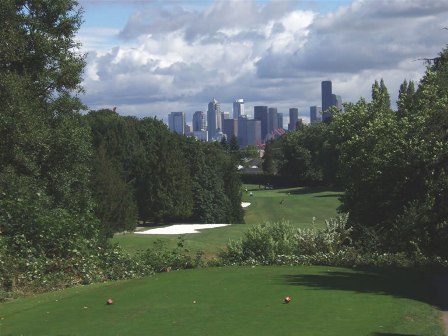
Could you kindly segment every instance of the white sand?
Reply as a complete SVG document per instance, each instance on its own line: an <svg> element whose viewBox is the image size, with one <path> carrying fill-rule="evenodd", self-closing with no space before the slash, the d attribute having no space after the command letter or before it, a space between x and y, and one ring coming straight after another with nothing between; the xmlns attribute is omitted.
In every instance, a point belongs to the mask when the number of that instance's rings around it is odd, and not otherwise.
<svg viewBox="0 0 448 336"><path fill-rule="evenodd" d="M230 224L180 224L176 225L172 225L167 227L151 229L143 231L136 231L135 234L146 234L151 235L166 234L168 235L173 234L179 234L200 233L198 230L207 229L226 226ZM247 202L242 202L241 205L244 208L248 207L251 203Z"/></svg>
<svg viewBox="0 0 448 336"><path fill-rule="evenodd" d="M142 231L135 232L135 234L151 234L155 235L160 234L180 234L199 233L198 230L207 229L226 226L230 224L180 224L178 225L172 225L167 227L151 229L150 230Z"/></svg>

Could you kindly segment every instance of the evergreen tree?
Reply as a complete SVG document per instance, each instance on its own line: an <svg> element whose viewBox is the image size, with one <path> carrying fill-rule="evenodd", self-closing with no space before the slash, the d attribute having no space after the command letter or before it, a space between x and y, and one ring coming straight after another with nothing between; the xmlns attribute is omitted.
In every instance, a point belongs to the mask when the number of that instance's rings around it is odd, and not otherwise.
<svg viewBox="0 0 448 336"><path fill-rule="evenodd" d="M79 53L79 45L74 38L81 24L81 11L74 0L41 1L35 0L6 0L0 2L0 104L0 133L2 137L0 144L0 230L5 237L9 253L15 257L22 256L51 259L56 263L52 271L61 271L61 260L78 257L78 251L88 254L98 244L98 224L93 215L90 187L90 161L92 154L90 133L79 112L83 107L77 95L81 92L81 78L84 65L84 56Z"/></svg>

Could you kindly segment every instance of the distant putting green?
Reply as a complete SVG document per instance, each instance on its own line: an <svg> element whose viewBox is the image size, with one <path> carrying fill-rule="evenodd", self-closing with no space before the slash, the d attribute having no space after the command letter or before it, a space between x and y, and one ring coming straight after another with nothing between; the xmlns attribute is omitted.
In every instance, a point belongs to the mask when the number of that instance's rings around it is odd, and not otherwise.
<svg viewBox="0 0 448 336"><path fill-rule="evenodd" d="M160 274L150 278L85 286L21 299L0 305L0 335L179 335L187 336L192 335L303 335L307 336L356 335L443 335L439 311L428 303L430 295L427 280L424 275L414 271L389 271L373 272L340 268L314 267L237 267L178 271ZM288 304L284 304L282 299L289 295L293 300ZM112 306L105 303L110 297L113 301Z"/></svg>
<svg viewBox="0 0 448 336"><path fill-rule="evenodd" d="M224 248L229 240L239 239L251 225L267 222L279 222L283 220L289 221L294 226L303 228L322 227L326 219L337 216L337 208L340 204L339 200L340 192L326 188L316 187L309 187L274 189L268 190L260 189L258 185L244 185L242 193L242 201L252 203L249 207L245 208L245 224L236 224L225 227L203 230L199 233L185 235L186 246L193 251L201 250L211 255ZM140 250L144 250L152 246L156 240L162 240L171 248L176 246L177 235L136 235L132 233L117 235L112 240L131 253ZM248 192L244 192L247 186Z"/></svg>

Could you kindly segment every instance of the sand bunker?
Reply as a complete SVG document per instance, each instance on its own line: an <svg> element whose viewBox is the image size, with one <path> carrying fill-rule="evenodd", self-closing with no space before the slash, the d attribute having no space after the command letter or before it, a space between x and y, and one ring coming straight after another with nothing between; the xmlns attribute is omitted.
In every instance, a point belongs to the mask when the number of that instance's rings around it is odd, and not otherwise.
<svg viewBox="0 0 448 336"><path fill-rule="evenodd" d="M199 230L203 229L207 229L226 226L230 224L181 224L177 225L172 225L167 227L151 229L150 230L142 231L135 232L135 234L152 234L156 235L161 234L165 234L169 235L174 234L180 234L199 233L198 229Z"/></svg>
<svg viewBox="0 0 448 336"><path fill-rule="evenodd" d="M249 202L243 202L242 201L241 206L244 208L248 207L251 203Z"/></svg>

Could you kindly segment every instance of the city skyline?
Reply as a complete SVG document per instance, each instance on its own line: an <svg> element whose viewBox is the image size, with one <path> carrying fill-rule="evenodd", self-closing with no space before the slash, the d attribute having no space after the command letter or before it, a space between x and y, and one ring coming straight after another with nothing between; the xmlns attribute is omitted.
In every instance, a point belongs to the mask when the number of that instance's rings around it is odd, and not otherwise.
<svg viewBox="0 0 448 336"><path fill-rule="evenodd" d="M320 0L306 1L284 0L252 0L178 1L80 0L85 11L83 24L77 37L83 45L81 51L87 54L83 85L87 92L80 97L91 110L116 106L119 114L141 117L156 116L166 122L170 111L186 111L188 121L196 110L204 110L204 103L216 96L222 103L221 110L231 112L234 99L245 98L246 111L252 111L254 106L272 105L285 115L290 107L298 107L300 118L309 119L309 107L320 105L320 81L331 79L336 93L343 95L344 101L354 102L363 97L370 100L373 81L383 78L395 104L399 86L404 79L419 81L426 67L419 59L436 56L446 43L448 20L448 5L447 1L405 0Z"/></svg>

